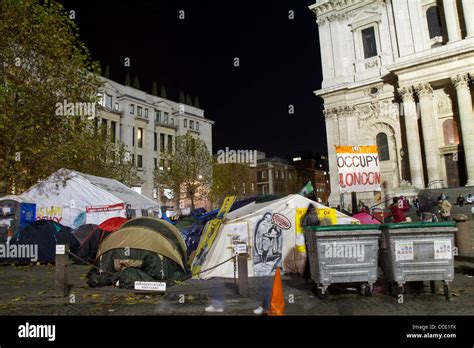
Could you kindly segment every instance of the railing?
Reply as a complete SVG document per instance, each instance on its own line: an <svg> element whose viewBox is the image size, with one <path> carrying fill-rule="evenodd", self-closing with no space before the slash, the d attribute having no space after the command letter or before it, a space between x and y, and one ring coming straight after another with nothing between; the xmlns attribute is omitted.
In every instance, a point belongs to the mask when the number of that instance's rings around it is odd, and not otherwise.
<svg viewBox="0 0 474 348"><path fill-rule="evenodd" d="M171 123L160 121L156 121L155 119L155 125L157 125L169 127L177 129L178 127L178 125L174 124L169 124Z"/></svg>
<svg viewBox="0 0 474 348"><path fill-rule="evenodd" d="M444 188L444 182L441 178L441 180L434 180L428 183L427 188L429 189L433 189Z"/></svg>

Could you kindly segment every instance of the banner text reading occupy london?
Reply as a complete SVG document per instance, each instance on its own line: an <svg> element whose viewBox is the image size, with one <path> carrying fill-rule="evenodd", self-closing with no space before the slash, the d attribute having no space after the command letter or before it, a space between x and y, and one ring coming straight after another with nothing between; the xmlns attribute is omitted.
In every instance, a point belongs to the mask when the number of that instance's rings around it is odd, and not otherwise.
<svg viewBox="0 0 474 348"><path fill-rule="evenodd" d="M341 193L380 191L380 170L377 146L336 146L336 160L338 169L339 187Z"/></svg>

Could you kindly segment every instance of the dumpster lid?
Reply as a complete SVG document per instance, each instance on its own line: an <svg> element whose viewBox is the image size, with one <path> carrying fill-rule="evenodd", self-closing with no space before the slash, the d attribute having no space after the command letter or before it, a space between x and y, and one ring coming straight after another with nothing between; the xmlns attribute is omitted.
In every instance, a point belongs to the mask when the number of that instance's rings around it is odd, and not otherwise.
<svg viewBox="0 0 474 348"><path fill-rule="evenodd" d="M455 222L450 221L447 221L443 222L415 222L395 223L391 223L380 225L379 225L381 229L388 229L392 230L395 229L418 228L438 228L447 227L452 228L456 227L456 226Z"/></svg>
<svg viewBox="0 0 474 348"><path fill-rule="evenodd" d="M358 224L338 224L340 225L320 226L308 226L304 227L305 230L325 232L340 231L344 231L365 230L378 230L380 225L376 224L364 224L366 225Z"/></svg>

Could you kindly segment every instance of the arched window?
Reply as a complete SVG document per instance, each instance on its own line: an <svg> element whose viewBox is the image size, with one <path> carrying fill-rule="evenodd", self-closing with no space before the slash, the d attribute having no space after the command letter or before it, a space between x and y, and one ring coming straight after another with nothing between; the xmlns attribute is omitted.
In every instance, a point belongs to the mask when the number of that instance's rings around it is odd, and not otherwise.
<svg viewBox="0 0 474 348"><path fill-rule="evenodd" d="M378 133L376 137L376 143L378 148L378 152L380 161L386 161L390 160L389 150L388 141L387 135L384 133Z"/></svg>
<svg viewBox="0 0 474 348"><path fill-rule="evenodd" d="M459 143L459 136L457 124L455 120L453 119L448 119L443 122L443 129L444 141L445 145L458 145Z"/></svg>
<svg viewBox="0 0 474 348"><path fill-rule="evenodd" d="M428 26L429 35L430 39L431 39L437 36L442 36L441 24L439 12L438 8L436 6L432 6L427 9L426 14L426 15Z"/></svg>

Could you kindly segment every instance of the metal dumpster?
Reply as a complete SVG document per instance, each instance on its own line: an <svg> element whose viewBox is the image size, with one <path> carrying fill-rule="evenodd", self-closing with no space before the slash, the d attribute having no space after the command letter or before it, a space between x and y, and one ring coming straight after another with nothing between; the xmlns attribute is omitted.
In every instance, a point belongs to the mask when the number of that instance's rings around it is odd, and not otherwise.
<svg viewBox="0 0 474 348"><path fill-rule="evenodd" d="M377 279L379 238L381 233L378 225L338 225L305 227L306 246L309 260L311 275L313 282L313 291L320 299L328 296L328 286L335 283L357 283L359 292L368 296L373 295L373 285Z"/></svg>
<svg viewBox="0 0 474 348"><path fill-rule="evenodd" d="M444 281L444 296L449 300L449 283L454 279L454 266L453 251L456 228L454 222L415 222L413 223L396 223L380 225L382 232L380 251L381 266L385 277L387 279L389 292L393 295L397 286L396 294L402 294L404 290L404 283L412 281L430 281L431 292L435 292L435 281Z"/></svg>

